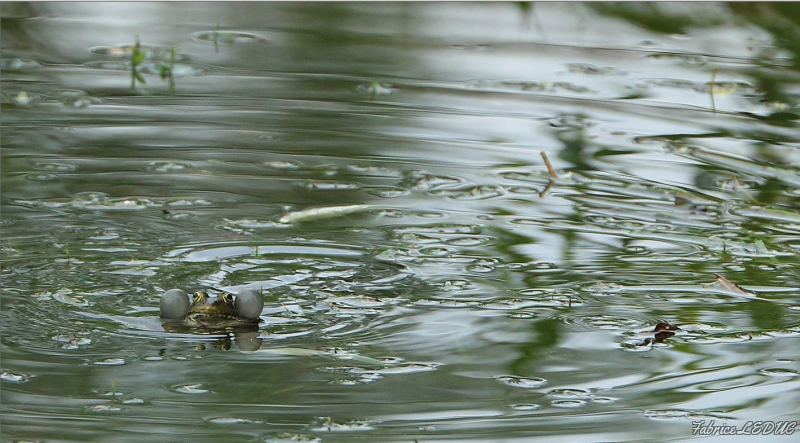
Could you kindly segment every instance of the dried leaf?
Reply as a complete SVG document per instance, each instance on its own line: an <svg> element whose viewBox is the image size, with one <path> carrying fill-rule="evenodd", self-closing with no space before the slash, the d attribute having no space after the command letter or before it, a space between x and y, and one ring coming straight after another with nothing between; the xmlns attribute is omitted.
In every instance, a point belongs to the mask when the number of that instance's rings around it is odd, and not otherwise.
<svg viewBox="0 0 800 443"><path fill-rule="evenodd" d="M756 294L754 294L746 290L727 279L719 274L714 273L715 277L716 277L718 282L726 289L734 293L748 295L752 296Z"/></svg>
<svg viewBox="0 0 800 443"><path fill-rule="evenodd" d="M295 212L288 213L279 219L279 223L285 224L316 219L328 218L345 215L366 210L370 208L370 206L361 204L357 204L353 205L348 205L334 206L311 208Z"/></svg>

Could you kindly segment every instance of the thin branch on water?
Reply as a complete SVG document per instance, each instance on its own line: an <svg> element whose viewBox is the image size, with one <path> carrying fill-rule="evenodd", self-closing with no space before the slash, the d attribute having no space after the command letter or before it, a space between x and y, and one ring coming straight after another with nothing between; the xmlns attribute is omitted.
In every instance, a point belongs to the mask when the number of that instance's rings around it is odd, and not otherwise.
<svg viewBox="0 0 800 443"><path fill-rule="evenodd" d="M549 173L552 178L558 178L558 176L556 172L552 166L547 156L546 152L542 151L541 150L541 155L544 161Z"/></svg>

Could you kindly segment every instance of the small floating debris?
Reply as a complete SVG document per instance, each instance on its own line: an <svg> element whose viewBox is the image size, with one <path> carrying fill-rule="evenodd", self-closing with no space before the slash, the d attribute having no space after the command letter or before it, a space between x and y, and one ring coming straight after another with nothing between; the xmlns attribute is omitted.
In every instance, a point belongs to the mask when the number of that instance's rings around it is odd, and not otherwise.
<svg viewBox="0 0 800 443"><path fill-rule="evenodd" d="M747 291L741 287L722 276L720 274L714 273L715 278L716 277L719 284L729 291L736 294L751 296L756 296L751 292Z"/></svg>
<svg viewBox="0 0 800 443"><path fill-rule="evenodd" d="M101 405L96 405L89 408L87 409L93 412L118 412L122 409L112 404L103 404Z"/></svg>
<svg viewBox="0 0 800 443"><path fill-rule="evenodd" d="M704 66L707 61L705 56L697 55L674 53L662 52L660 53L652 53L645 56L646 59L652 60L658 62L676 63L684 66L697 67Z"/></svg>
<svg viewBox="0 0 800 443"><path fill-rule="evenodd" d="M186 163L171 161L153 161L148 164L147 170L151 172L168 173L180 171L185 170L191 168L190 164Z"/></svg>
<svg viewBox="0 0 800 443"><path fill-rule="evenodd" d="M295 161L272 161L270 162L265 162L264 166L274 169L279 170L298 170L304 167L302 163Z"/></svg>
<svg viewBox="0 0 800 443"><path fill-rule="evenodd" d="M184 385L176 386L172 388L173 391L179 393L197 395L211 392L207 389L203 388L201 384L191 384L189 385Z"/></svg>
<svg viewBox="0 0 800 443"><path fill-rule="evenodd" d="M363 204L357 204L353 205L346 205L311 208L299 211L287 213L277 221L282 224L288 224L311 220L329 218L341 216L363 211L371 207Z"/></svg>
<svg viewBox="0 0 800 443"><path fill-rule="evenodd" d="M210 423L221 425L249 424L258 424L263 423L263 421L253 420L231 417L217 417L206 420Z"/></svg>
<svg viewBox="0 0 800 443"><path fill-rule="evenodd" d="M36 70L41 68L43 66L38 61L25 59L13 58L8 59L3 59L0 62L0 70L8 72L22 72Z"/></svg>
<svg viewBox="0 0 800 443"><path fill-rule="evenodd" d="M375 429L368 422L359 420L352 421L344 423L334 423L330 417L321 417L325 422L310 429L311 431L318 432L325 432L329 433L334 432L342 432L365 431L370 431Z"/></svg>
<svg viewBox="0 0 800 443"><path fill-rule="evenodd" d="M8 382L20 383L28 381L29 376L24 374L16 374L8 372L3 372L0 375L0 380Z"/></svg>
<svg viewBox="0 0 800 443"><path fill-rule="evenodd" d="M619 76L626 75L626 72L614 67L597 67L593 65L585 63L569 63L567 66L570 73L576 73L589 75L612 76Z"/></svg>
<svg viewBox="0 0 800 443"><path fill-rule="evenodd" d="M79 90L64 90L57 93L58 100L65 105L76 108L84 108L96 104L102 103L102 100L96 97L90 96L87 92Z"/></svg>
<svg viewBox="0 0 800 443"><path fill-rule="evenodd" d="M29 105L32 101L32 100L25 91L21 91L17 96L15 96L14 102L19 106L25 106Z"/></svg>
<svg viewBox="0 0 800 443"><path fill-rule="evenodd" d="M388 95L399 91L398 89L394 88L389 84L383 85L376 80L375 80L368 84L363 84L358 86L357 89L360 92L365 92L369 94L373 97L379 95Z"/></svg>
<svg viewBox="0 0 800 443"><path fill-rule="evenodd" d="M73 290L63 288L51 294L53 300L66 304L70 305L75 306L85 307L89 305L88 301L80 297L72 297Z"/></svg>
<svg viewBox="0 0 800 443"><path fill-rule="evenodd" d="M42 101L43 97L39 94L29 93L26 91L21 91L17 93L3 93L0 97L0 102L4 105L11 105L19 107L28 107L36 104Z"/></svg>
<svg viewBox="0 0 800 443"><path fill-rule="evenodd" d="M641 341L635 340L623 342L622 346L624 350L636 352L649 351L657 344L661 344L669 338L673 337L676 333L676 331L683 331L681 328L665 322L659 322L654 328L653 330L644 332L648 334L652 333L654 337L649 337Z"/></svg>
<svg viewBox="0 0 800 443"><path fill-rule="evenodd" d="M125 364L126 362L124 358L110 358L102 360L96 361L93 364L97 366L120 366Z"/></svg>

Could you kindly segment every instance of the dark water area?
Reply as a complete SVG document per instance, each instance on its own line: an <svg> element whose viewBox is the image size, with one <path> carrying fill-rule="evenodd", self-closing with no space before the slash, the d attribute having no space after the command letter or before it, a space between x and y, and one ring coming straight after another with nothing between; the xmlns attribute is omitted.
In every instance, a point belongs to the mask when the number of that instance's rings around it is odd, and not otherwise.
<svg viewBox="0 0 800 443"><path fill-rule="evenodd" d="M218 442L558 442L797 441L792 429L800 418L800 129L800 10L795 3L302 3L3 3L2 10L0 240L1 256L0 439L5 442ZM265 303L256 332L209 331L166 327L159 317L159 296L169 289L222 291L260 290ZM747 430L755 422L774 423L767 435L692 435L693 426L712 423ZM659 322L680 328L656 334Z"/></svg>

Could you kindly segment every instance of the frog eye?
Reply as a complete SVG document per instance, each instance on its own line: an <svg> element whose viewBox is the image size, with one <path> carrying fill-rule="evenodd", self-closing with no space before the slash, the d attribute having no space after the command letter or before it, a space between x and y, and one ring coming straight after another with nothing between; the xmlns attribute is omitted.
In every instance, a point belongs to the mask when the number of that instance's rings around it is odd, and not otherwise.
<svg viewBox="0 0 800 443"><path fill-rule="evenodd" d="M193 302L196 303L204 302L208 297L207 293L206 293L202 291L197 291L193 296Z"/></svg>
<svg viewBox="0 0 800 443"><path fill-rule="evenodd" d="M220 295L220 299L225 303L233 303L234 297L231 293L226 292Z"/></svg>

